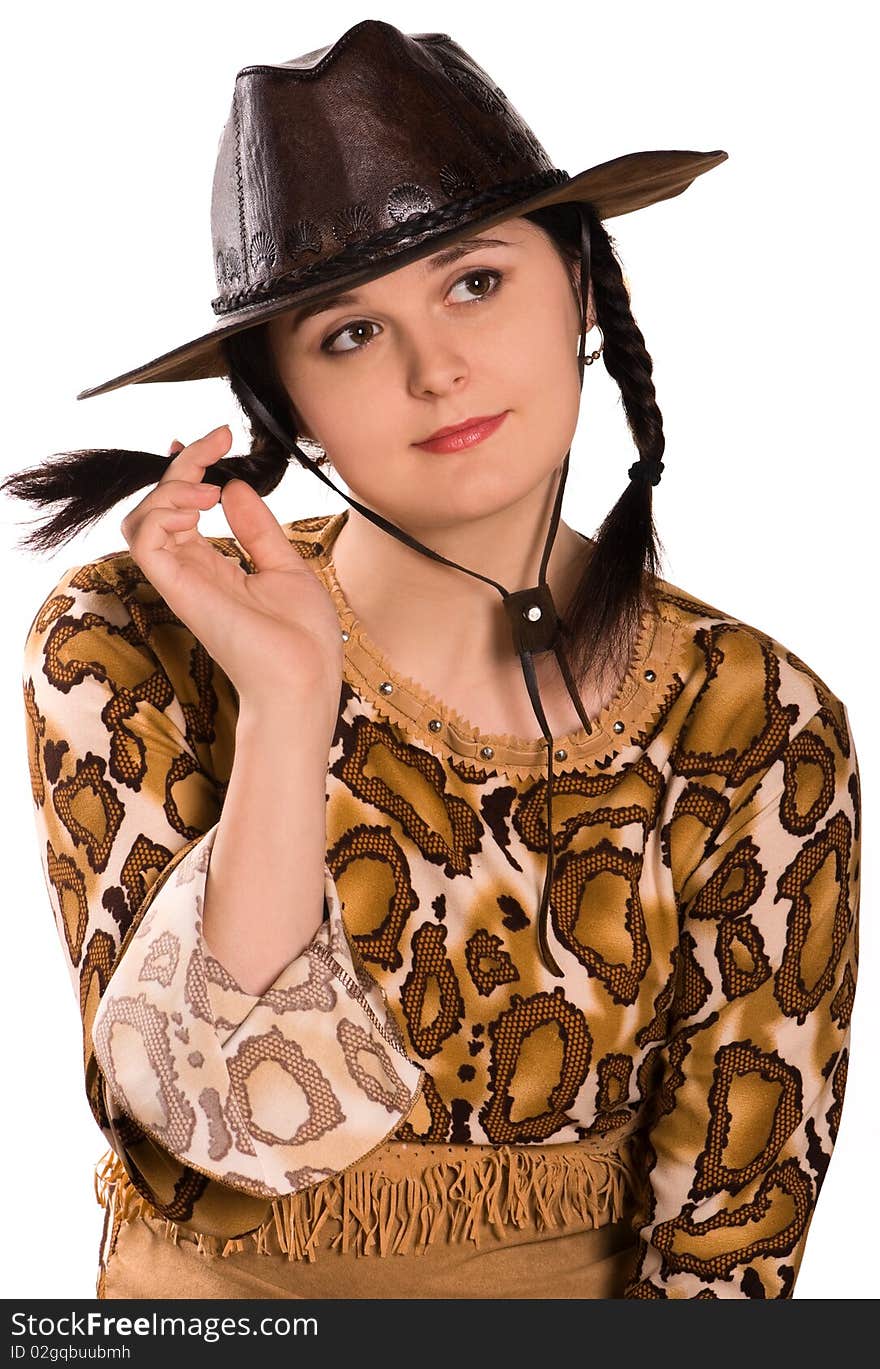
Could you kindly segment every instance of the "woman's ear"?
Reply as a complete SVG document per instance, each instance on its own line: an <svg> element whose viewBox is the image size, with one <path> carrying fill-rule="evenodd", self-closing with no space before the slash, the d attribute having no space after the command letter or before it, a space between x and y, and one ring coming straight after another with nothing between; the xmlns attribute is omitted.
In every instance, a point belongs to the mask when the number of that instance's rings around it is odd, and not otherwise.
<svg viewBox="0 0 880 1369"><path fill-rule="evenodd" d="M581 280L580 275L580 263L579 259L570 263L571 281L575 296L577 324L577 337L580 337ZM595 309L595 301L592 278L591 278L588 285L587 314L587 333L595 326L597 321Z"/></svg>
<svg viewBox="0 0 880 1369"><path fill-rule="evenodd" d="M590 279L588 287L587 320L587 331L590 331L596 324L595 299L592 279Z"/></svg>

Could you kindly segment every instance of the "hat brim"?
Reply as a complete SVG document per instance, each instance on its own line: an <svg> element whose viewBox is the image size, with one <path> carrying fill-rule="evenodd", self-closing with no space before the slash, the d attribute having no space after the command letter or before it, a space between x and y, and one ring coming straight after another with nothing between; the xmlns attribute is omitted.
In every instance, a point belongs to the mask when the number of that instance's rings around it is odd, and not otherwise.
<svg viewBox="0 0 880 1369"><path fill-rule="evenodd" d="M453 228L430 234L422 242L392 252L387 258L330 280L299 288L283 297L244 306L219 319L209 331L145 363L77 394L78 401L133 384L213 378L228 374L220 344L223 338L260 324L288 310L379 277L439 250L462 236L556 203L590 201L602 221L680 195L696 178L728 159L725 151L702 152L653 150L628 154L597 165L559 185L456 224Z"/></svg>

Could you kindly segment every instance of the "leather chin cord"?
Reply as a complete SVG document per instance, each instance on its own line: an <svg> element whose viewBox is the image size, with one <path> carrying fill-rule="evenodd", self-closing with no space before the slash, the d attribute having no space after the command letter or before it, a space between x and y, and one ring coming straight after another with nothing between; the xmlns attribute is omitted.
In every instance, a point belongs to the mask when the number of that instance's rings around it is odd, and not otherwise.
<svg viewBox="0 0 880 1369"><path fill-rule="evenodd" d="M544 883L538 919L538 940L541 957L549 972L562 978L563 973L552 954L547 936L555 848L552 819L553 769L553 739L543 708L533 659L536 654L554 650L567 689L587 734L593 733L562 647L562 625L546 580L546 571L558 527L564 490L569 467L570 449L566 454L542 554L537 586L512 593L489 577L459 565L424 545L379 514L344 493L300 448L293 437L280 425L236 369L236 380L256 415L289 453L368 519L406 545L431 558L489 583L500 592L510 625L514 650L519 656L529 696L547 746L547 851ZM583 207L578 204L581 233L581 332L578 351L579 383L582 391L584 374L587 307L591 262L589 224Z"/></svg>

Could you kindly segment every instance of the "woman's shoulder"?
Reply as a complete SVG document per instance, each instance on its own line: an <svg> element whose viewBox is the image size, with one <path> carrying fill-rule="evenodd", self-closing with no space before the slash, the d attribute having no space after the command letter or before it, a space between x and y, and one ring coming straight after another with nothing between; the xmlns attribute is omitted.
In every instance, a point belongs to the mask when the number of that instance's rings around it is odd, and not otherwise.
<svg viewBox="0 0 880 1369"><path fill-rule="evenodd" d="M706 726L713 717L725 732L736 724L742 733L751 725L756 733L786 724L795 732L815 715L821 713L846 732L845 707L839 695L813 665L788 643L760 624L668 580L655 577L657 610L661 617L675 626L677 667L682 684L696 686L691 721L698 715Z"/></svg>
<svg viewBox="0 0 880 1369"><path fill-rule="evenodd" d="M116 669L127 679L134 673L162 670L179 696L195 700L200 707L208 679L224 706L232 701L232 689L218 663L214 662L189 627L175 613L126 547L68 566L57 578L35 609L26 633L24 652L26 672L50 670L62 686L67 672L64 661L73 658L94 664L101 658L100 672L108 676ZM321 556L320 534L332 515L306 518L282 525L292 544L305 559ZM247 571L254 565L234 535L206 537L219 553L238 561Z"/></svg>

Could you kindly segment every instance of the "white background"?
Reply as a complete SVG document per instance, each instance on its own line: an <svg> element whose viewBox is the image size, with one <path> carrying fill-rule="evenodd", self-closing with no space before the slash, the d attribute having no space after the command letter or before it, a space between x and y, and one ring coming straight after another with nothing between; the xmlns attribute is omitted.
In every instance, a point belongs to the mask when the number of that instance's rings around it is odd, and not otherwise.
<svg viewBox="0 0 880 1369"><path fill-rule="evenodd" d="M674 199L607 222L632 287L634 313L648 343L667 441L665 475L655 491L655 517L666 552L663 577L769 633L804 659L847 705L860 763L865 811L861 959L849 1080L838 1143L811 1227L795 1297L872 1297L877 1293L874 1233L878 1140L876 899L877 675L876 586L876 128L873 7L862 3L633 3L521 6L385 2L379 10L348 4L152 3L148 6L43 3L7 17L2 101L6 204L3 217L4 475L68 448L118 446L165 452L173 436L187 442L224 421L233 425L234 453L246 450L240 412L223 380L136 386L77 403L75 395L212 327L211 178L236 72L252 62L285 60L332 42L361 18L382 18L409 32L446 31L488 70L568 174L638 149L727 150L730 158ZM125 546L118 523L144 490L51 558L25 554L15 545L37 510L21 502L0 501L0 544L4 592L0 722L5 772L3 830L6 901L2 1174L7 1296L93 1296L101 1213L93 1196L91 1167L106 1147L86 1105L81 1069L80 1022L42 878L27 770L20 665L25 633L37 607L67 567ZM589 536L622 490L634 451L615 385L600 364L587 369L564 506L565 520ZM321 482L296 466L267 501L281 522L348 507ZM230 534L221 509L202 516L206 533Z"/></svg>

